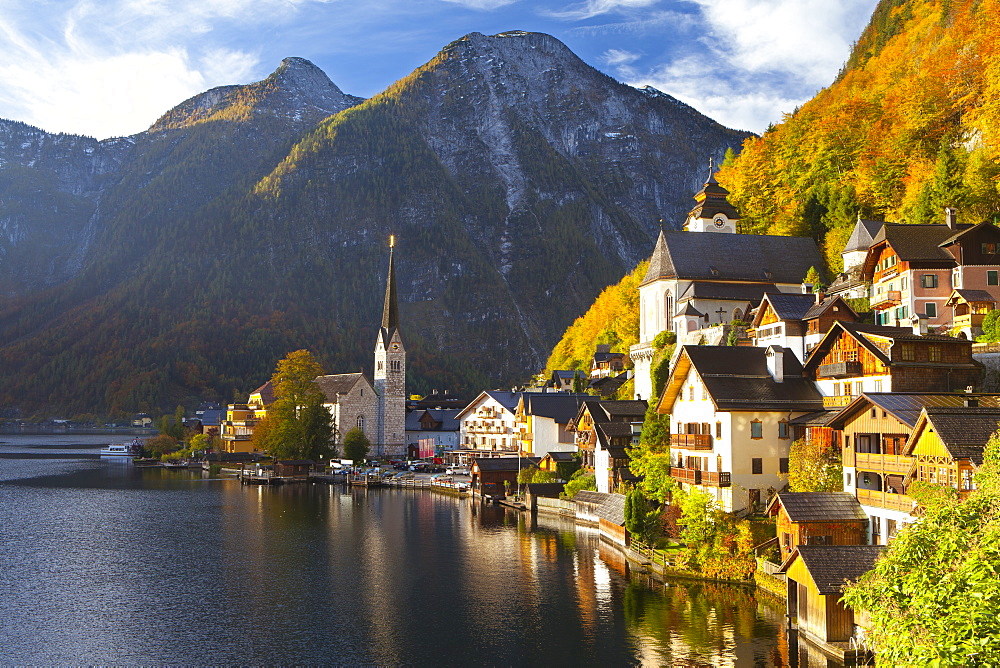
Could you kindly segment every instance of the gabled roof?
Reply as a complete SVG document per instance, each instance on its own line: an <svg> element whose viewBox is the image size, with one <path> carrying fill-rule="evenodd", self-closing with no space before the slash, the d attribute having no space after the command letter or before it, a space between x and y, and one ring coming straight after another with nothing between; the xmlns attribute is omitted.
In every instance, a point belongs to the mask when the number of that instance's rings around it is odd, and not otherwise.
<svg viewBox="0 0 1000 668"><path fill-rule="evenodd" d="M631 439L633 436L632 425L627 422L603 422L595 424L595 428L597 439L600 449L611 452L613 457L622 458L626 456L623 446L619 446L612 443L612 439L619 438L626 438Z"/></svg>
<svg viewBox="0 0 1000 668"><path fill-rule="evenodd" d="M941 263L945 265L954 264L955 257L940 245L960 231L970 229L972 225L959 225L956 229L944 224L913 224L885 223L873 240L872 250L866 259L864 272L867 276L873 273L876 260L876 247L884 243L889 245L901 261L910 262Z"/></svg>
<svg viewBox="0 0 1000 668"><path fill-rule="evenodd" d="M660 412L667 412L675 401L691 368L695 369L717 409L727 411L766 410L799 411L814 411L822 408L822 398L813 383L802 376L802 367L793 353L782 348L783 372L782 382L775 382L768 369L766 357L769 349L757 347L701 346L683 346L662 393L659 405Z"/></svg>
<svg viewBox="0 0 1000 668"><path fill-rule="evenodd" d="M961 289L954 289L945 306L952 306L957 303L964 302L970 303L977 302L997 303L997 299L987 291L983 290Z"/></svg>
<svg viewBox="0 0 1000 668"><path fill-rule="evenodd" d="M482 403L487 398L492 399L509 412L513 414L516 410L520 397L524 393L519 392L496 390L487 390L482 392L456 415L456 419L462 420L466 413Z"/></svg>
<svg viewBox="0 0 1000 668"><path fill-rule="evenodd" d="M549 451L542 459L548 458L553 461L558 462L568 462L573 460L577 453L572 451Z"/></svg>
<svg viewBox="0 0 1000 668"><path fill-rule="evenodd" d="M538 457L475 457L474 462L478 467L480 471L516 471L533 466L537 466L541 459Z"/></svg>
<svg viewBox="0 0 1000 668"><path fill-rule="evenodd" d="M841 593L846 582L854 582L874 567L877 560L886 548L882 546L854 545L837 546L829 545L798 545L792 552L779 569L778 573L787 573L788 569L795 560L800 558L821 595L831 595Z"/></svg>
<svg viewBox="0 0 1000 668"><path fill-rule="evenodd" d="M595 422L611 421L616 419L631 418L642 421L648 408L647 402L640 400L602 400L593 402L591 406L591 414Z"/></svg>
<svg viewBox="0 0 1000 668"><path fill-rule="evenodd" d="M866 220L859 217L843 252L862 251L867 251L872 244L875 237L884 224L883 221Z"/></svg>
<svg viewBox="0 0 1000 668"><path fill-rule="evenodd" d="M793 523L866 521L868 518L855 496L847 492L783 492L777 494L768 507L768 514L775 514L780 505Z"/></svg>
<svg viewBox="0 0 1000 668"><path fill-rule="evenodd" d="M995 394L895 392L889 393L873 393L867 392L861 394L845 407L827 425L835 429L843 429L851 419L873 407L884 411L911 429L915 427L922 411L926 407L941 407L957 409L963 408L968 400L975 400L981 407L1000 408L1000 395Z"/></svg>
<svg viewBox="0 0 1000 668"><path fill-rule="evenodd" d="M269 380L250 394L250 396L256 395L260 395L264 406L269 406L275 399L273 382Z"/></svg>
<svg viewBox="0 0 1000 668"><path fill-rule="evenodd" d="M994 432L1000 429L1000 407L957 408L951 407L925 407L903 451L907 454L912 454L922 430L927 427L933 430L954 459L959 460L963 459L971 461L977 467L982 464L984 446Z"/></svg>
<svg viewBox="0 0 1000 668"><path fill-rule="evenodd" d="M526 392L521 395L521 399L519 403L523 403L525 414L549 418L558 424L568 424L577 414L584 401L594 398L590 395L582 394Z"/></svg>
<svg viewBox="0 0 1000 668"><path fill-rule="evenodd" d="M363 380L367 383L362 373L351 373L347 374L341 374L318 376L314 381L324 394L328 402L335 403L339 400L339 396L348 394L359 381Z"/></svg>
<svg viewBox="0 0 1000 668"><path fill-rule="evenodd" d="M943 248L962 240L962 237L983 229L987 229L1000 237L1000 232L995 225L989 222L984 222L974 225L962 225L958 226L959 230L939 244Z"/></svg>
<svg viewBox="0 0 1000 668"><path fill-rule="evenodd" d="M948 336L931 334L923 335L914 334L912 328L883 326L865 323L837 321L810 352L803 367L807 373L817 366L820 361L839 336L846 335L851 336L873 355L885 364L900 364L891 360L889 356L874 343L872 339L883 339L891 341L926 341L946 345L969 345L970 342ZM921 365L932 365L935 363L916 362Z"/></svg>
<svg viewBox="0 0 1000 668"><path fill-rule="evenodd" d="M604 493L588 490L578 491L574 497L573 501L591 506L597 516L619 526L624 526L624 508L625 496L621 494Z"/></svg>
<svg viewBox="0 0 1000 668"><path fill-rule="evenodd" d="M683 231L661 231L642 285L661 279L724 280L791 284L799 283L811 267L823 265L818 249L812 238L779 236L687 232Z"/></svg>
<svg viewBox="0 0 1000 668"><path fill-rule="evenodd" d="M748 302L756 304L768 293L779 293L778 288L772 283L765 282L755 283L732 283L704 282L691 283L677 299L678 303L694 299L701 299Z"/></svg>
<svg viewBox="0 0 1000 668"><path fill-rule="evenodd" d="M837 308L845 308L855 321L860 317L857 313L843 298L838 295L832 295L815 304L806 312L802 319L806 321L818 318L836 305Z"/></svg>
<svg viewBox="0 0 1000 668"><path fill-rule="evenodd" d="M767 302L780 321L801 321L806 314L816 303L816 296L812 294L792 293L773 293L764 295L760 307L758 307L755 322L762 317L767 309L761 307Z"/></svg>
<svg viewBox="0 0 1000 668"><path fill-rule="evenodd" d="M593 379L589 382L588 387L598 391L603 396L612 396L628 379L628 372L626 371L614 376L609 376Z"/></svg>
<svg viewBox="0 0 1000 668"><path fill-rule="evenodd" d="M422 429L421 422L424 416L428 415L437 422L441 424L434 431L460 431L460 425L457 419L458 409L420 409L409 412L406 417L405 428L408 431L418 431Z"/></svg>

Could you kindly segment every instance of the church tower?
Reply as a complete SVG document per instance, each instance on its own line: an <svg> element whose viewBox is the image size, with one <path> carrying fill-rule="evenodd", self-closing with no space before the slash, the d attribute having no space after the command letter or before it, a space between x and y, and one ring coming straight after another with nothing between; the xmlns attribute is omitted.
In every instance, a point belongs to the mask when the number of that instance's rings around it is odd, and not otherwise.
<svg viewBox="0 0 1000 668"><path fill-rule="evenodd" d="M689 213L683 229L692 232L712 232L737 233L736 225L740 216L727 199L729 192L718 183L714 176L714 163L710 158L710 169L708 179L700 190L694 197L697 203Z"/></svg>
<svg viewBox="0 0 1000 668"><path fill-rule="evenodd" d="M406 355L399 329L398 307L393 257L394 245L394 236L390 236L390 251L388 275L381 327L378 334L374 353L375 357L374 386L379 396L378 405L378 441L375 445L375 454L381 456L405 456L405 417L406 395L405 389Z"/></svg>

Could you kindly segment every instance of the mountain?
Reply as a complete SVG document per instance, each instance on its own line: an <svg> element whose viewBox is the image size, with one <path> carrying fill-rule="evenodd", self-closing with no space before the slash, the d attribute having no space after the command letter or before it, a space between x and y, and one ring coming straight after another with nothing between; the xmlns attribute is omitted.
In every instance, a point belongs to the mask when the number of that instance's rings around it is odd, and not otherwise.
<svg viewBox="0 0 1000 668"><path fill-rule="evenodd" d="M942 221L944 206L957 206L962 222L996 221L1000 210L1000 161L1000 51L995 38L1000 15L1000 3L994 1L882 0L836 81L759 138L748 139L739 157L726 163L718 178L731 192L730 199L742 212L747 230L783 234L811 234L824 243L828 263L835 272L841 268L839 255L859 214L864 217L915 223Z"/></svg>
<svg viewBox="0 0 1000 668"><path fill-rule="evenodd" d="M661 92L630 88L592 69L550 36L515 31L490 37L473 33L447 46L430 62L368 101L344 94L307 60L287 59L265 82L213 89L170 110L145 133L106 142L48 134L13 122L4 125L11 137L0 148L1 292L10 298L0 313L0 403L25 410L122 411L168 407L200 397L239 398L269 376L277 359L297 348L310 347L330 372L368 367L379 317L389 234L396 233L402 321L414 390L436 387L467 391L520 380L539 368L562 331L606 285L616 282L648 254L659 219L678 226L707 170L707 160L737 146L748 134L726 129Z"/></svg>

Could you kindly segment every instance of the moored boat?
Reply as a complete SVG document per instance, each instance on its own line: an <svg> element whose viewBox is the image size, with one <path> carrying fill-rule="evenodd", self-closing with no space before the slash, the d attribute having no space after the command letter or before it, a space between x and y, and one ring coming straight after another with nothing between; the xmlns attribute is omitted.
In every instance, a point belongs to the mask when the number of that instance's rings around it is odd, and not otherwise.
<svg viewBox="0 0 1000 668"><path fill-rule="evenodd" d="M135 457L141 454L142 448L142 442L137 438L130 443L120 444L110 444L101 449L100 456L129 457Z"/></svg>

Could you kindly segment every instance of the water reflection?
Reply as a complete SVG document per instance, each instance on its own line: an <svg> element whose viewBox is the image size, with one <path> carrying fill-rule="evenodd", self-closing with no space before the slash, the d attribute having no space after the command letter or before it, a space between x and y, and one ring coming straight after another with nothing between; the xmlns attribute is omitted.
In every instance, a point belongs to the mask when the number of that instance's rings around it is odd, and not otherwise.
<svg viewBox="0 0 1000 668"><path fill-rule="evenodd" d="M621 555L600 541L595 531L555 518L539 518L427 492L351 489L334 486L241 487L236 481L207 480L199 472L141 471L99 460L5 460L0 485L0 597L7 613L0 621L5 660L12 663L219 663L356 663L432 665L788 665L780 615L770 613L746 589L686 582L666 586L633 580ZM9 461L21 467L10 475Z"/></svg>

